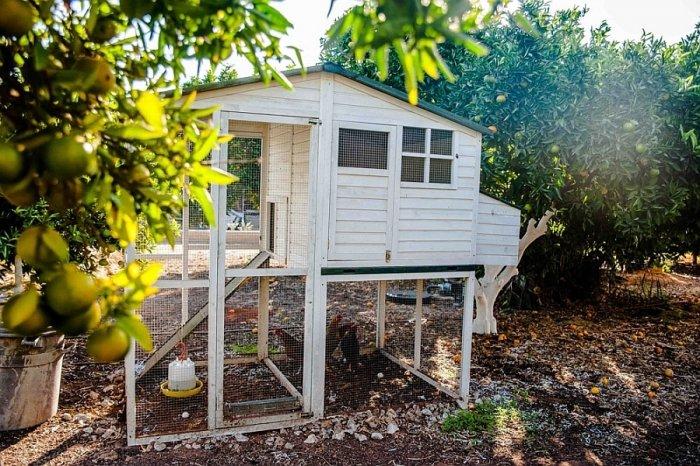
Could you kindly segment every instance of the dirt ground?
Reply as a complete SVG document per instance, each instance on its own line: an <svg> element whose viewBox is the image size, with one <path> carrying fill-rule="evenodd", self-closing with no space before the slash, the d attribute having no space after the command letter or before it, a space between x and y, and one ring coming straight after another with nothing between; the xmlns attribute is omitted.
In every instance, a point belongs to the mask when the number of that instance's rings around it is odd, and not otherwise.
<svg viewBox="0 0 700 466"><path fill-rule="evenodd" d="M345 413L302 428L191 442L135 447L125 446L123 372L120 366L93 364L86 358L81 339L75 352L66 357L59 413L49 421L33 429L0 433L0 464L341 464L635 464L699 464L700 458L700 296L700 277L684 273L649 272L625 277L625 288L633 293L620 293L598 302L578 302L538 311L514 311L499 315L499 335L475 336L473 353L472 402L511 403L517 410L504 422L487 432L443 433L440 427L445 416L458 408L444 398L430 397L389 407L380 406L368 411ZM664 304L645 306L632 299L637 291L651 297L663 297ZM342 440L323 438L340 431L346 432Z"/></svg>

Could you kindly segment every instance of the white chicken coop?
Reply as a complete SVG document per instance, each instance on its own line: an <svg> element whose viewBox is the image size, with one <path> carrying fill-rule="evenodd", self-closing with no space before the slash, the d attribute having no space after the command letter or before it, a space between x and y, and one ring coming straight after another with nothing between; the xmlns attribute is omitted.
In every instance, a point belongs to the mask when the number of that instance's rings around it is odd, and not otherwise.
<svg viewBox="0 0 700 466"><path fill-rule="evenodd" d="M425 395L451 397L464 406L469 390L475 268L487 264L516 265L518 256L520 210L479 192L481 139L488 129L427 103L411 106L403 93L330 64L287 74L295 89L291 91L250 78L198 87L197 107L219 106L213 122L235 138L211 153L211 164L234 172L241 180L228 187L211 187L219 224L209 230L196 206L187 204L181 218L182 230L176 247L136 245L129 250L130 259L163 262L165 272L158 284L161 292L144 303L141 314L153 333L156 348L150 355L136 348L128 355L126 368L128 442L132 444L289 427L345 410L384 407ZM184 348L192 361L201 389L179 395L161 389L170 364Z"/></svg>

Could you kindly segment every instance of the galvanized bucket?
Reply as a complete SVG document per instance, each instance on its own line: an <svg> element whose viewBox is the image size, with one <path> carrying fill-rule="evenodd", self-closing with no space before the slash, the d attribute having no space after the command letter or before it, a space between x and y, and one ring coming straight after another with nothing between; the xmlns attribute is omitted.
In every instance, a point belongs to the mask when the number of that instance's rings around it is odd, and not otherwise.
<svg viewBox="0 0 700 466"><path fill-rule="evenodd" d="M57 413L63 357L65 352L64 335L50 331L35 337L23 337L10 333L0 325L0 431L22 429L41 424Z"/></svg>

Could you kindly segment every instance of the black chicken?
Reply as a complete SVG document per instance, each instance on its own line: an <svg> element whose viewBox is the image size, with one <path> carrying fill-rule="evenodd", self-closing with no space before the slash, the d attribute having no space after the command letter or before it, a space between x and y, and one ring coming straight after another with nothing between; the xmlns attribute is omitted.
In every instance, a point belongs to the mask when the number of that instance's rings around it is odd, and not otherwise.
<svg viewBox="0 0 700 466"><path fill-rule="evenodd" d="M360 352L360 346L357 334L357 324L352 323L341 326L341 329L343 336L340 341L339 345L342 351L345 363L348 363L351 372L359 366Z"/></svg>

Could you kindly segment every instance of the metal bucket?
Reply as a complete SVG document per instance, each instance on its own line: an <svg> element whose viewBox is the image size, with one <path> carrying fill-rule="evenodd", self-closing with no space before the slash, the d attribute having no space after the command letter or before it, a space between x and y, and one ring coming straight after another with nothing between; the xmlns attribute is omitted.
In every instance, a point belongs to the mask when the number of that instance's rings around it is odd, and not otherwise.
<svg viewBox="0 0 700 466"><path fill-rule="evenodd" d="M41 424L57 413L58 406L64 346L64 335L50 331L36 337L23 337L8 332L0 325L0 431L22 429Z"/></svg>

